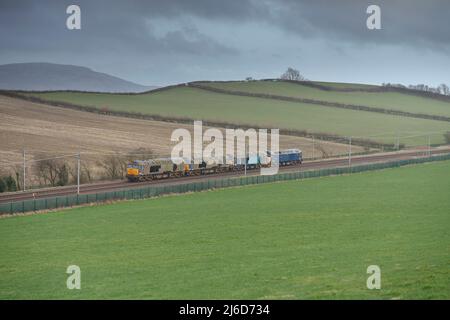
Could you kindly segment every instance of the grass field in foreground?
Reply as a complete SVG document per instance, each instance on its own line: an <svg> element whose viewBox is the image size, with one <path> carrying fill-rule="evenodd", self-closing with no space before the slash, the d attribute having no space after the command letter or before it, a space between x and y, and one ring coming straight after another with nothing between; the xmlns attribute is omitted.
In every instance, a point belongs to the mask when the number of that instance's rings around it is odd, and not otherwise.
<svg viewBox="0 0 450 320"><path fill-rule="evenodd" d="M0 253L0 299L24 298L181 298L271 299L326 298L398 299L409 298L450 298L450 232L450 161L366 173L243 187L147 200L80 208L54 213L0 219L0 234L2 246ZM81 267L81 290L67 290L65 268L73 264ZM366 289L367 267L374 264L381 266L382 290Z"/></svg>
<svg viewBox="0 0 450 320"><path fill-rule="evenodd" d="M434 132L438 133L431 136L431 144L441 144L445 142L444 133L450 130L450 122L420 119L369 112L334 108L311 104L290 102L260 98L237 96L206 91L201 89L185 87L177 87L163 91L145 94L133 95L69 92L36 93L30 94L48 100L65 102L117 111L157 115L169 117L183 117L198 120L206 120L232 123L238 126L244 124L256 125L265 128L275 128L305 130L315 133L325 133L365 138L388 143L395 143L397 131L403 136L416 136L411 138L399 141L407 145L423 145L427 143L426 136L417 136Z"/></svg>

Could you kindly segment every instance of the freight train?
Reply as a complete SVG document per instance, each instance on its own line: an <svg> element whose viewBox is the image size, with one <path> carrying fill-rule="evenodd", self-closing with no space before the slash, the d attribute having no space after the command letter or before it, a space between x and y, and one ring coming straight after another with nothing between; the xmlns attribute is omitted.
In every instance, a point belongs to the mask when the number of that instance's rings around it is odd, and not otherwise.
<svg viewBox="0 0 450 320"><path fill-rule="evenodd" d="M197 164L188 163L182 158L175 159L169 158L163 158L144 160L137 160L133 161L127 165L127 177L130 182L145 181L181 177L214 174L233 171L252 170L264 167L269 167L278 160L278 166L287 166L301 164L303 160L302 155L302 151L298 149L288 149L275 153L267 152L267 156L263 157L264 159L258 155L251 155L242 159L227 157L226 163L222 164L209 164L205 162Z"/></svg>

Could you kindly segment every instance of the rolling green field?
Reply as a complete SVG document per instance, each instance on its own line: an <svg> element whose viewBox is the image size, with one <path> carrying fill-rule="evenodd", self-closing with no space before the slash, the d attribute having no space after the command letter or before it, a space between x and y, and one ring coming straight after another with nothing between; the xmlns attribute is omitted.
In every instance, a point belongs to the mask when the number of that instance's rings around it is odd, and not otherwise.
<svg viewBox="0 0 450 320"><path fill-rule="evenodd" d="M161 198L79 208L53 213L0 219L0 299L58 298L217 299L319 299L329 298L394 299L450 299L450 281L450 162L446 161L366 173L243 187ZM81 267L81 290L67 290L66 285L66 267L73 264ZM381 290L368 290L366 269L370 265L379 265L381 269Z"/></svg>
<svg viewBox="0 0 450 320"><path fill-rule="evenodd" d="M205 83L205 85L215 88L237 91L268 94L299 98L311 99L330 102L336 102L346 104L360 105L416 113L445 116L450 117L450 102L448 102L396 92L350 92L328 91L292 83L282 82L256 81L248 82L227 82Z"/></svg>
<svg viewBox="0 0 450 320"><path fill-rule="evenodd" d="M446 143L443 134L450 129L450 122L420 119L369 112L334 108L317 105L273 100L261 98L237 96L212 92L190 87L177 87L163 91L134 95L104 94L68 92L34 93L32 95L45 99L112 110L164 116L232 123L238 125L246 124L269 128L274 128L304 130L315 133L325 133L364 138L387 143L395 143L397 132L402 136L415 136L399 142L408 145L423 145L427 143L427 138L423 135L433 132L431 139L431 144L439 144ZM288 94L292 89L286 88L280 94ZM266 86L265 82L254 82L262 87ZM251 90L243 84L242 91ZM276 91L279 86L275 84L272 90ZM287 84L293 87L298 85Z"/></svg>

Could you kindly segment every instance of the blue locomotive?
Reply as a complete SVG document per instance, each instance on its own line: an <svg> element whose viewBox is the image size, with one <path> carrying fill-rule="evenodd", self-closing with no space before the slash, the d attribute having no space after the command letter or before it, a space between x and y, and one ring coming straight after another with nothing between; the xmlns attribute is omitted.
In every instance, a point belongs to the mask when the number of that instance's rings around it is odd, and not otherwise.
<svg viewBox="0 0 450 320"><path fill-rule="evenodd" d="M270 154L271 160L274 164L278 161L279 166L286 166L290 165L301 164L303 161L302 155L302 151L298 149L290 149L286 150L283 150L276 153L274 153Z"/></svg>

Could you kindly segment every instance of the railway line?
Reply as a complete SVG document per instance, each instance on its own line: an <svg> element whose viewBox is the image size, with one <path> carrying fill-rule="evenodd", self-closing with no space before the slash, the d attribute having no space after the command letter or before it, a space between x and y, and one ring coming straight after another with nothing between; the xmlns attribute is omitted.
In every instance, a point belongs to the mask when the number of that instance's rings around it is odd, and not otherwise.
<svg viewBox="0 0 450 320"><path fill-rule="evenodd" d="M235 171L216 174L197 176L190 176L178 178L131 183L125 180L80 185L80 194L87 194L124 189L138 188L147 185L174 185L197 181L202 181L210 179L227 177L240 176L244 175L244 171ZM22 192L8 193L0 195L0 203L4 203L43 198L76 194L77 190L77 186L67 186L33 190ZM376 154L361 156L355 156L351 158L351 165L362 164L366 164L396 160L401 160L427 156L428 150L417 149L415 150ZM340 167L349 165L349 160L346 156L345 158L339 158L311 161L306 161L301 165L280 167L280 172L306 171L307 170ZM430 150L431 155L450 153L450 147L443 147ZM247 176L259 175L259 170L248 170Z"/></svg>

